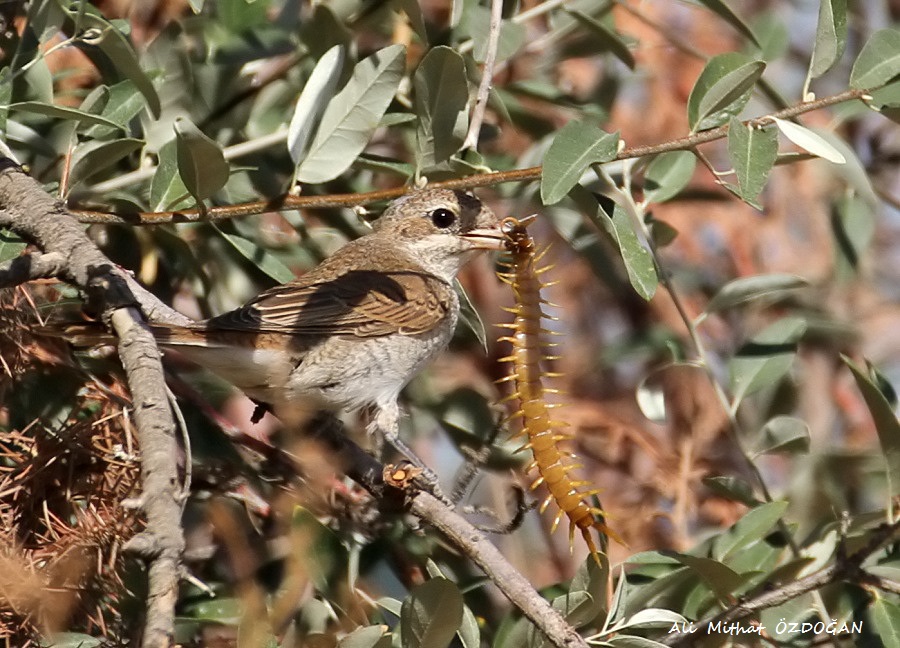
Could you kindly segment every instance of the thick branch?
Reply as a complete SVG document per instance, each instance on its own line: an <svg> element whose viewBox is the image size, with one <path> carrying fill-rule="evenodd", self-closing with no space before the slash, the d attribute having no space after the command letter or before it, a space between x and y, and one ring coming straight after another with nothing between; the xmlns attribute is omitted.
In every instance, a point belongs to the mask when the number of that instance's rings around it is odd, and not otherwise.
<svg viewBox="0 0 900 648"><path fill-rule="evenodd" d="M561 616L476 528L440 500L425 491L413 490L407 505L413 514L437 529L466 556L478 565L488 577L516 607L544 633L553 645L559 648L587 648L586 642ZM363 450L345 435L338 424L313 426L310 431L342 460L346 473L380 501L384 503L390 493L383 480L384 466Z"/></svg>
<svg viewBox="0 0 900 648"><path fill-rule="evenodd" d="M209 208L204 215L195 209L190 210L131 214L112 214L104 212L81 210L72 211L82 223L121 223L139 225L149 225L176 222L196 222L204 220L223 220L271 211L355 206L394 199L408 191L404 186L392 189L361 193L324 195L320 196L282 196L275 199L235 205ZM677 150L688 150L700 145L727 137L728 126L723 126L655 145L626 148L617 153L616 160L632 159ZM430 184L433 188L464 189L496 185L509 182L538 180L541 176L542 167L536 167L476 175ZM869 90L848 90L841 93L809 102L800 103L768 115L744 122L757 127L770 123L773 118L789 119L802 114L866 96Z"/></svg>
<svg viewBox="0 0 900 648"><path fill-rule="evenodd" d="M43 254L37 252L17 257L0 265L0 287L9 287L18 285L32 280L55 277L59 276L63 271L65 266L65 260L62 255L57 253Z"/></svg>
<svg viewBox="0 0 900 648"><path fill-rule="evenodd" d="M160 355L151 332L143 326L140 314L130 307L112 312L111 323L119 339L118 352L125 370L135 409L134 414L141 453L142 487L141 501L148 528L126 548L138 553L149 562L147 612L142 644L143 648L169 648L173 640L181 558L184 548L184 539L181 524L180 485L178 479L176 430L166 391Z"/></svg>
<svg viewBox="0 0 900 648"><path fill-rule="evenodd" d="M0 226L7 227L37 245L43 252L17 259L4 267L8 277L54 274L75 285L91 296L109 318L120 339L119 351L135 407L134 415L142 454L142 504L148 522L146 531L132 539L129 549L139 552L149 562L149 594L147 604L147 619L143 642L144 648L170 648L174 635L175 606L178 590L180 559L184 544L180 523L181 509L178 499L177 449L174 420L168 404L159 352L149 331L141 325L140 314L132 307L139 304L152 317L167 317L172 321L188 321L185 317L168 308L140 286L129 274L114 264L97 248L63 206L8 158L0 158Z"/></svg>

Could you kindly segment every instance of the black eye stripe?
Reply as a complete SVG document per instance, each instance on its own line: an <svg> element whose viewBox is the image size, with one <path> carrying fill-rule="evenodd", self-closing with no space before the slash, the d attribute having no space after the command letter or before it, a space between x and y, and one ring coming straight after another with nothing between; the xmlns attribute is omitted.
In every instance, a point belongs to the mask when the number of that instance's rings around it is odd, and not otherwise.
<svg viewBox="0 0 900 648"><path fill-rule="evenodd" d="M457 218L456 214L449 209L441 207L433 210L429 213L429 217L434 225L442 229L448 228L456 222Z"/></svg>

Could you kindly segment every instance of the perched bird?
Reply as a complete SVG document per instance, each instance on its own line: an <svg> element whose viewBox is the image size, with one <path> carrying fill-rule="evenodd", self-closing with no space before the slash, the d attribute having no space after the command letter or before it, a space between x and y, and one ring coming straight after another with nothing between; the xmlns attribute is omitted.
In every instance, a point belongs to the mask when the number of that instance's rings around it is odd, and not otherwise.
<svg viewBox="0 0 900 648"><path fill-rule="evenodd" d="M277 415L300 403L305 408L352 411L371 406L376 410L371 424L394 446L404 450L399 440L399 392L449 342L458 319L459 300L452 284L461 267L480 250L504 248L499 218L475 196L459 191L423 188L395 200L375 223L372 232L345 245L322 263L299 278L266 291L235 310L189 326L150 324L160 346L172 348L238 387L255 401L269 405ZM88 342L83 325L74 325L63 334L77 344Z"/></svg>

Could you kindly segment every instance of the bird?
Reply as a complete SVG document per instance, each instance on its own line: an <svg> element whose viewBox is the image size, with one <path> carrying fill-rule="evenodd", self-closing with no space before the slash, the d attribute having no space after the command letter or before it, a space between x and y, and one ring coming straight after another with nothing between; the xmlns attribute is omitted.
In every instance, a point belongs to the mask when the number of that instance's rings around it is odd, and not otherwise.
<svg viewBox="0 0 900 648"><path fill-rule="evenodd" d="M301 277L267 290L232 311L185 326L151 322L150 329L160 346L177 352L233 384L259 404L269 407L278 417L302 403L305 411L353 412L370 407L374 412L368 427L404 454L410 454L399 438L400 407L397 400L403 387L448 345L459 317L460 303L453 283L461 267L481 251L505 249L499 218L477 196L458 190L427 188L411 191L392 202L366 235L348 243ZM83 347L91 337L84 324L69 326L62 336Z"/></svg>

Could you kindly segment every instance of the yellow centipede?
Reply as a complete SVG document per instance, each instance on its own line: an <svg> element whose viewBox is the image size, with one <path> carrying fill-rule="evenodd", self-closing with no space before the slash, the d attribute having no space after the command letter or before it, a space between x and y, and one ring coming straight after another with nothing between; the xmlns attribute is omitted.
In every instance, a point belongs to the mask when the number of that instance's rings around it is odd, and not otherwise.
<svg viewBox="0 0 900 648"><path fill-rule="evenodd" d="M516 305L508 310L515 315L514 322L499 325L510 330L511 334L500 339L512 344L512 353L501 360L512 363L512 372L502 381L514 381L515 392L503 400L516 400L520 407L509 419L521 418L522 431L529 441L522 447L531 449L534 458L526 470L537 470L539 475L530 486L532 490L544 483L549 493L539 508L542 514L553 500L560 507L552 526L554 532L565 514L568 518L570 549L574 547L575 528L579 530L593 557L600 564L599 551L590 532L590 528L619 539L602 521L603 511L589 503L590 498L600 492L587 481L572 478L571 473L581 468L575 455L560 448L560 442L571 439L572 435L562 431L565 423L552 419L550 409L554 406L546 402L546 395L558 392L543 385L543 377L557 375L541 371L541 363L555 358L547 352L554 345L545 341L543 336L552 333L542 326L542 318L552 319L544 311L542 305L550 303L540 296L544 285L539 277L551 267L535 268L549 248L536 254L534 242L525 227L535 216L524 219L506 218L502 223L506 246L511 258L508 272L499 274L500 279L513 287Z"/></svg>

